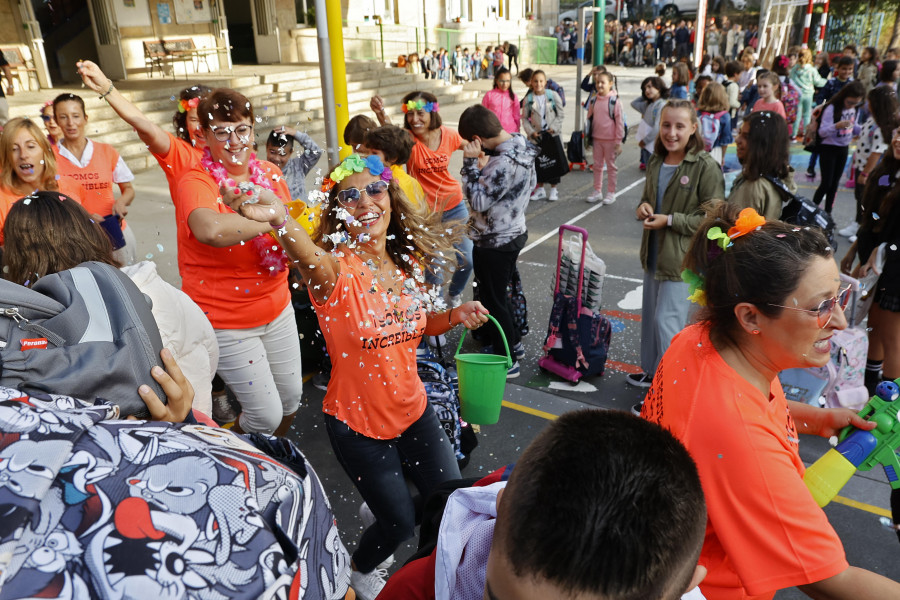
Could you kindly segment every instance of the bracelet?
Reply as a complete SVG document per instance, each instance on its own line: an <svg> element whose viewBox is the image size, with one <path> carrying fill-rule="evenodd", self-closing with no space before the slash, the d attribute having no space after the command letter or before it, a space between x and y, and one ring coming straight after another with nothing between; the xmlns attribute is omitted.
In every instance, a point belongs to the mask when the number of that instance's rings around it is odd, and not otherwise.
<svg viewBox="0 0 900 600"><path fill-rule="evenodd" d="M104 99L111 93L114 88L114 86L110 79L109 82L109 87L107 91L99 96L100 99Z"/></svg>
<svg viewBox="0 0 900 600"><path fill-rule="evenodd" d="M289 209L287 205L284 205L285 211L285 217L283 222L277 228L273 228L273 231L279 231L285 228L287 224L290 217Z"/></svg>

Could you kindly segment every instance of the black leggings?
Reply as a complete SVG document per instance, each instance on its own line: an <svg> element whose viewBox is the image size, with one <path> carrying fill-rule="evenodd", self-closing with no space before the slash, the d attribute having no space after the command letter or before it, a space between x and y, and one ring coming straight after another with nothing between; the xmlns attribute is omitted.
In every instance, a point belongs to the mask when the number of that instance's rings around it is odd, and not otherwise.
<svg viewBox="0 0 900 600"><path fill-rule="evenodd" d="M820 204L823 198L825 199L825 212L831 213L837 191L846 163L848 155L848 147L822 144L819 149L820 168L822 176L820 185L815 192L813 200L816 205Z"/></svg>

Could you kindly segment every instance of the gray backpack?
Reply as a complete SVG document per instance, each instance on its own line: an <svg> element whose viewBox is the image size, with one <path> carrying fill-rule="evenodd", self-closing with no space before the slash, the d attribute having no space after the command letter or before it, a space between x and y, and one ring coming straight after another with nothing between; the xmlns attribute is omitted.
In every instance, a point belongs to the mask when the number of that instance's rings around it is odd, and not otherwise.
<svg viewBox="0 0 900 600"><path fill-rule="evenodd" d="M96 262L86 262L76 267L40 278L31 289L0 279L0 385L31 392L42 392L67 395L88 401L103 398L121 406L122 416L133 415L139 418L149 418L149 412L136 391L141 384L147 384L166 403L166 396L150 374L151 367L162 364L159 354L163 346L158 327L151 312L150 301L124 273L109 265Z"/></svg>

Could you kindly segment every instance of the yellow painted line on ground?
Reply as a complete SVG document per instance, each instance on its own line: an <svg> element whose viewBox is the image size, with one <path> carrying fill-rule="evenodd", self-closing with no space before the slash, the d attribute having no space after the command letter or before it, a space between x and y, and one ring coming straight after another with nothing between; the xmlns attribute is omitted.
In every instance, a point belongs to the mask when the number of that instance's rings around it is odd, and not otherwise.
<svg viewBox="0 0 900 600"><path fill-rule="evenodd" d="M521 412L542 418L548 420L556 420L559 416L550 413L504 400L502 402L502 406Z"/></svg>
<svg viewBox="0 0 900 600"><path fill-rule="evenodd" d="M836 496L832 501L841 504L880 516L891 518L892 516L890 510L840 496ZM548 420L556 420L559 416L547 412L504 400L501 406L514 410L542 418Z"/></svg>
<svg viewBox="0 0 900 600"><path fill-rule="evenodd" d="M312 379L317 373L318 372L313 372L307 374L302 377L302 382L305 383Z"/></svg>
<svg viewBox="0 0 900 600"><path fill-rule="evenodd" d="M834 499L835 502L874 514L880 516L891 518L892 516L890 510L864 503L840 496L836 496Z"/></svg>

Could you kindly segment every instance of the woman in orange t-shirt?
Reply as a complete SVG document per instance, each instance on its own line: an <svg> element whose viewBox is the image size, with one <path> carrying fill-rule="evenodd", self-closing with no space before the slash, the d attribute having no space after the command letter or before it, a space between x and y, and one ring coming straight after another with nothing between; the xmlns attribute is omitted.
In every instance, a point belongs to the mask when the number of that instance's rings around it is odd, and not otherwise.
<svg viewBox="0 0 900 600"><path fill-rule="evenodd" d="M166 176L172 199L176 194L176 185L181 176L199 162L206 145L206 140L201 128L197 108L199 101L211 91L209 87L199 84L184 89L180 92L176 111L173 117L173 123L178 137L165 131L149 119L117 90L96 64L90 61L77 62L78 71L85 85L102 96L114 111L135 130L159 164Z"/></svg>
<svg viewBox="0 0 900 600"><path fill-rule="evenodd" d="M699 588L708 600L771 599L777 590L797 586L810 596L858 600L900 598L900 584L868 571L848 565L840 539L803 481L805 469L798 452L798 432L829 437L850 425L869 431L875 426L848 409L824 409L786 400L777 374L784 369L822 367L831 360L831 335L848 326L843 310L849 298L849 287L842 286L831 246L817 228L800 228L778 221L767 222L753 210L724 203L697 230L685 262L693 299L704 305L697 322L676 335L658 367L641 416L670 430L684 444L696 462L707 503L708 514L707 533L698 563L709 571Z"/></svg>
<svg viewBox="0 0 900 600"><path fill-rule="evenodd" d="M231 89L215 89L199 102L198 111L206 146L202 158L183 174L173 195L176 211L179 269L182 279L182 288L205 312L215 331L220 351L218 373L236 396L242 411L234 424L238 431L286 434L303 393L299 338L287 283L287 259L269 234L271 227L243 218L223 203L239 186L255 199L263 191L282 202L290 201L289 191L280 171L270 163L258 160L252 150L254 116L250 102L241 94Z"/></svg>
<svg viewBox="0 0 900 600"><path fill-rule="evenodd" d="M413 207L376 154L363 158L353 153L334 171L324 187L329 191L318 232L311 238L272 194L262 194L259 204L247 204L241 196L231 196L227 202L242 214L275 229L277 238L295 261L306 280L334 367L323 404L325 423L336 456L365 501L374 523L368 525L353 556L352 585L361 598L374 598L385 583L376 569L402 542L415 534L415 508L403 475L407 467L423 498L442 482L460 477L455 455L433 411L429 407L416 365L416 348L424 335L441 335L460 323L471 329L487 321L486 310L478 301L435 314L422 269L440 261L461 233L459 226L446 233L435 213ZM312 239L324 240L321 248Z"/></svg>
<svg viewBox="0 0 900 600"><path fill-rule="evenodd" d="M3 245L4 238L2 229L11 206L18 200L36 191L58 191L81 203L85 191L81 185L67 178L59 178L55 156L47 139L36 124L27 118L16 118L7 122L0 140L0 245Z"/></svg>
<svg viewBox="0 0 900 600"><path fill-rule="evenodd" d="M450 155L457 150L462 150L466 143L456 130L442 125L437 97L428 92L414 91L403 97L401 104L404 115L404 126L416 140L407 167L409 174L419 182L422 187L430 209L442 215L443 224L457 221L468 222L469 212L464 200L461 183L449 174ZM453 249L458 253L456 268L451 278L448 291L450 307L461 305L461 297L472 272L472 260L473 242L465 235ZM385 112L382 98L374 96L370 105L382 125L391 122ZM440 284L442 280L432 273L427 282Z"/></svg>

